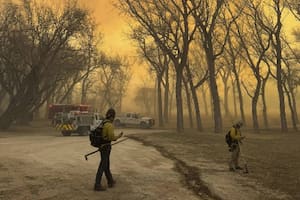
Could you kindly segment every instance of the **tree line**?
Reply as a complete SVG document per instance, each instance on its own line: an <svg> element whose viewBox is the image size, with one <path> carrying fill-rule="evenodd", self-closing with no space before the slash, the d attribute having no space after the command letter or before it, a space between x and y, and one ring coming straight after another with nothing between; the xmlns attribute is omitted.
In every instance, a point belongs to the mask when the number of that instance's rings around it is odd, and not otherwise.
<svg viewBox="0 0 300 200"><path fill-rule="evenodd" d="M195 120L197 131L203 131L203 112L207 115L210 101L215 133L222 131L224 118L230 115L229 102L233 103L234 115L247 123L244 102L246 93L251 101L251 118L254 129L258 131L262 125L269 126L266 90L268 84L276 85L279 105L281 130L285 132L288 128L287 108L289 111L292 128L296 130L298 121L296 92L299 84L299 51L296 45L300 38L300 32L294 31L295 42L288 36L282 26L288 12L300 21L299 3L294 0L284 0L254 1L246 0L235 2L223 0L212 1L204 0L149 0L145 1L121 0L115 5L132 20L130 24L131 29L130 38L135 42L139 57L150 66L150 72L155 75L156 85L156 93L143 89L138 91L135 100L143 103L149 112L151 106L148 101L154 94L157 99L156 105L159 127L169 122L172 104L175 100L177 129L180 133L184 128L184 112L186 108L191 128ZM32 115L44 104L55 103L73 103L75 92L79 97L79 102L92 104L103 110L108 107L116 107L118 111L122 110L122 103L131 75L128 60L119 56L113 56L101 51L102 34L97 31L97 26L89 11L80 7L76 1L63 1L61 6L55 7L33 1L22 0L17 3L13 1L4 1L1 8L0 21L0 129L6 129L14 122L26 123L32 119ZM259 120L258 111L261 105L263 121ZM229 99L229 94L233 94L233 100ZM211 98L208 103L206 97ZM199 103L205 104L202 108Z"/></svg>
<svg viewBox="0 0 300 200"><path fill-rule="evenodd" d="M158 123L161 127L168 122L170 87L170 80L175 80L176 113L177 131L182 132L184 128L184 101L188 101L187 108L190 121L195 118L197 130L202 131L203 129L201 114L202 110L199 106L199 94L208 84L212 106L212 110L215 133L221 132L223 127L223 117L229 114L228 97L231 89L234 96L233 101L236 116L240 117L246 124L244 97L245 92L251 101L251 116L253 128L258 131L261 127L258 115L258 107L261 103L263 114L263 123L265 127L269 127L268 116L268 106L266 102L266 85L270 82L275 85L278 96L280 125L282 132L287 132L288 126L287 108L289 110L292 127L296 131L298 121L296 91L300 83L299 52L296 45L297 41L291 39L283 28L284 21L287 15L293 16L299 20L300 4L294 0L280 0L256 1L248 0L236 1L218 0L214 1L204 0L149 0L145 1L125 0L119 0L116 5L131 21L131 31L130 38L136 42L139 55L150 67L156 78ZM296 31L293 34L295 39L299 38L300 33ZM220 98L220 88L223 89L224 98ZM223 109L221 103L225 104Z"/></svg>

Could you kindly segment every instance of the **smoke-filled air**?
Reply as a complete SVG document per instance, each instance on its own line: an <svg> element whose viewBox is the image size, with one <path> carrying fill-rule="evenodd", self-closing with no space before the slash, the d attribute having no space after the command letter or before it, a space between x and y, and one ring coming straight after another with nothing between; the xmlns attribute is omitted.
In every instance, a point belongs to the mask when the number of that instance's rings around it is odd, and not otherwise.
<svg viewBox="0 0 300 200"><path fill-rule="evenodd" d="M231 200L287 200L300 199L300 136L299 132L300 40L300 4L298 0L219 0L215 1L203 0L61 0L0 0L0 199L7 200L73 199L162 200L172 199Z"/></svg>

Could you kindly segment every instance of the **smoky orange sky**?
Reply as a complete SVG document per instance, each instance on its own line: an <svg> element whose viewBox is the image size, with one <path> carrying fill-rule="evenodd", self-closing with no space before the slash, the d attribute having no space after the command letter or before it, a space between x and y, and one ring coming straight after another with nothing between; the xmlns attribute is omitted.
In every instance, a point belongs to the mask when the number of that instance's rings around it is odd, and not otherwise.
<svg viewBox="0 0 300 200"><path fill-rule="evenodd" d="M128 34L128 26L127 22L117 9L112 4L117 0L79 0L80 4L84 7L89 9L94 17L98 26L98 30L104 35L103 42L101 46L107 53L112 55L117 54L129 56L133 56L135 54L134 49L131 42L126 36L126 31ZM149 76L145 67L134 66L132 69L134 79L130 81L131 85L129 88L131 89L143 86L146 82L150 83ZM293 40L294 38L291 34L295 28L299 27L299 22L290 14L284 14L283 21L286 34ZM133 91L128 93L133 93ZM222 90L222 87L219 88Z"/></svg>
<svg viewBox="0 0 300 200"><path fill-rule="evenodd" d="M92 15L93 15L98 25L98 29L104 36L102 45L104 49L109 51L113 53L126 54L126 52L132 50L131 45L128 39L125 34L128 26L124 19L124 16L121 16L119 11L113 6L113 0L80 0L81 5L87 8L92 11Z"/></svg>
<svg viewBox="0 0 300 200"><path fill-rule="evenodd" d="M137 89L144 86L149 87L154 87L154 83L151 79L145 67L138 65L135 61L135 49L133 48L133 44L126 35L129 31L128 24L123 15L121 15L119 10L115 8L113 4L116 0L79 0L80 4L84 7L90 10L98 25L98 29L103 35L103 42L100 46L101 50L104 50L109 55L117 55L124 56L128 58L130 63L132 75L126 95L123 101L124 106L123 107L123 111L136 111L137 107L131 106L134 98L136 94Z"/></svg>
<svg viewBox="0 0 300 200"><path fill-rule="evenodd" d="M123 16L121 16L119 11L112 4L117 0L79 0L80 4L85 7L92 11L92 13L98 25L98 30L104 34L103 42L102 47L106 50L112 53L123 54L134 53L133 51L132 44L126 36L126 32L128 32L128 25L126 21ZM299 23L293 16L289 15L285 15L283 19L284 25L284 29L286 29L288 36Z"/></svg>

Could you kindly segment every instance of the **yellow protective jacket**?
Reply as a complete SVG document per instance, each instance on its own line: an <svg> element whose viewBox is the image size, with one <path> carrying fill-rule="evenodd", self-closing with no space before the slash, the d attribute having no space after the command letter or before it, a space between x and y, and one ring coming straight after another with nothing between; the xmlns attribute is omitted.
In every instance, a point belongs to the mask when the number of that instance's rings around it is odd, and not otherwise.
<svg viewBox="0 0 300 200"><path fill-rule="evenodd" d="M230 135L233 141L237 142L241 140L242 138L241 132L239 128L236 128L232 127L230 131Z"/></svg>
<svg viewBox="0 0 300 200"><path fill-rule="evenodd" d="M103 138L106 140L110 141L114 141L118 139L117 138L114 134L114 127L111 121L107 120L105 120L104 123L103 130L102 135L103 133Z"/></svg>

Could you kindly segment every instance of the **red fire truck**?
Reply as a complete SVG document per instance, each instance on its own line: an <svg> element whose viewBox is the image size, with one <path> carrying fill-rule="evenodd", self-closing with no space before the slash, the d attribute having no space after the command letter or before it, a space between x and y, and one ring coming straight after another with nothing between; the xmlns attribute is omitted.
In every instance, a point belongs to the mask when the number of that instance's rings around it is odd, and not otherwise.
<svg viewBox="0 0 300 200"><path fill-rule="evenodd" d="M103 118L99 113L91 112L92 108L90 105L85 105L79 104L81 105L71 104L51 104L50 106L49 104L48 114L48 118L52 120L52 126L54 127L61 132L63 136L69 136L73 133L78 133L79 135L83 135L88 134L89 130L94 127L94 126L99 125L100 120L104 119Z"/></svg>
<svg viewBox="0 0 300 200"><path fill-rule="evenodd" d="M55 114L60 112L63 113L69 113L71 111L89 111L91 110L91 106L90 105L74 104L50 104L48 108L48 119L52 119L51 120L54 118Z"/></svg>

